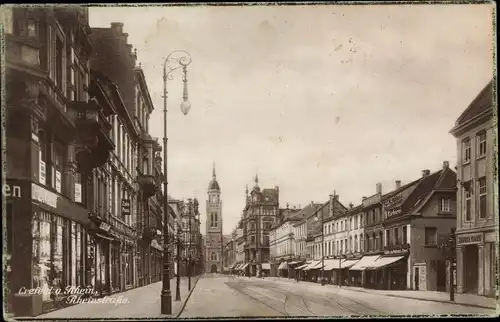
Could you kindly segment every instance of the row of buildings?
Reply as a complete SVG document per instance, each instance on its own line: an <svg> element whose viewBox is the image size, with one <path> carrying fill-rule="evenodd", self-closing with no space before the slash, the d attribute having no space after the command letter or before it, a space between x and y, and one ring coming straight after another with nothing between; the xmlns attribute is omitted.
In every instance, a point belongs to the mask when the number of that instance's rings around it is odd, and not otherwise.
<svg viewBox="0 0 500 322"><path fill-rule="evenodd" d="M319 203L311 202L306 207L292 208L279 208L279 190L265 189L261 192L257 183L246 201L246 206L238 226L233 231L232 238L225 246L226 265L247 275L259 275L259 271L275 276L280 276L317 281L323 279L327 282L382 289L447 291L450 287L450 264L456 291L491 296L495 295L496 275L495 217L497 212L494 196L496 161L496 124L493 118L493 90L496 85L492 80L480 93L458 119L451 132L457 139L458 160L455 172L445 160L438 170L432 172L426 169L411 182L403 183L398 180L384 192L381 182L376 184L374 194L362 198L357 205L344 206L335 192L327 201Z"/></svg>
<svg viewBox="0 0 500 322"><path fill-rule="evenodd" d="M149 133L149 120L154 108L143 71L137 61L137 52L128 41L122 23L112 23L110 28L89 28L88 8L72 7L4 7L5 53L5 91L7 181L3 183L3 196L6 201L5 225L7 237L5 241L9 268L6 278L7 311L18 315L33 316L63 306L66 294L53 291L69 287L91 287L97 296L112 294L161 280L163 249L163 194L160 186L163 181L161 146ZM192 215L198 210L188 202L169 200L170 207L168 225L169 236L176 236L176 229L190 219L199 235L199 216ZM199 237L184 246L189 248L202 243ZM40 289L36 294L21 294L23 289ZM176 270L171 259L171 275ZM168 241L173 253L175 243Z"/></svg>

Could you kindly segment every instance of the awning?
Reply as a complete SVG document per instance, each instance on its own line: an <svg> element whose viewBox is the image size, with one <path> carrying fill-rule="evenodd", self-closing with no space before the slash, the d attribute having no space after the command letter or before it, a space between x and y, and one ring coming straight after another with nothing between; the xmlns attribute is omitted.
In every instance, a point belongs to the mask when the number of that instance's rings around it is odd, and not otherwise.
<svg viewBox="0 0 500 322"><path fill-rule="evenodd" d="M237 265L233 268L236 270L240 270L239 269L242 264L235 264Z"/></svg>
<svg viewBox="0 0 500 322"><path fill-rule="evenodd" d="M289 262L288 265L293 265L301 263L301 261L291 261L293 262Z"/></svg>
<svg viewBox="0 0 500 322"><path fill-rule="evenodd" d="M110 236L107 236L103 234L97 233L95 233L96 236L103 239L110 240L114 240L114 238Z"/></svg>
<svg viewBox="0 0 500 322"><path fill-rule="evenodd" d="M230 267L230 269L235 269L235 268L237 265L237 263L233 263Z"/></svg>
<svg viewBox="0 0 500 322"><path fill-rule="evenodd" d="M287 262L283 262L279 265L278 270L284 270L288 269L288 264Z"/></svg>
<svg viewBox="0 0 500 322"><path fill-rule="evenodd" d="M262 269L265 270L270 270L270 263L262 263Z"/></svg>
<svg viewBox="0 0 500 322"><path fill-rule="evenodd" d="M382 268L389 265L394 263L404 258L404 256L392 256L390 257L381 257L376 260L373 264L368 267L365 268L367 269L375 269Z"/></svg>
<svg viewBox="0 0 500 322"><path fill-rule="evenodd" d="M308 263L306 263L300 266L295 268L297 270L301 270L305 268L310 264Z"/></svg>
<svg viewBox="0 0 500 322"><path fill-rule="evenodd" d="M341 267L339 268L343 269L346 269L351 267L356 264L359 260L345 260L341 262Z"/></svg>
<svg viewBox="0 0 500 322"><path fill-rule="evenodd" d="M327 259L329 260L325 260L325 265L324 270L329 271L329 270L338 269L341 267L341 260L339 259Z"/></svg>
<svg viewBox="0 0 500 322"><path fill-rule="evenodd" d="M321 268L321 261L315 261L311 263L308 266L303 269L303 270L307 271L308 270Z"/></svg>
<svg viewBox="0 0 500 322"><path fill-rule="evenodd" d="M243 270L248 266L248 263L243 264L240 268L238 269Z"/></svg>
<svg viewBox="0 0 500 322"><path fill-rule="evenodd" d="M377 255L374 255L370 256L364 256L354 265L349 270L362 271L371 266L375 264L373 263L381 256Z"/></svg>

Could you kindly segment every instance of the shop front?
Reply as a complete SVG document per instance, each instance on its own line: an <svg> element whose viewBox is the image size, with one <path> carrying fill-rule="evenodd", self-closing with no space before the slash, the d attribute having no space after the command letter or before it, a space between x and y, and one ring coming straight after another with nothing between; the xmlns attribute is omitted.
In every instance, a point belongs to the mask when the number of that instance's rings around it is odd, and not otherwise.
<svg viewBox="0 0 500 322"><path fill-rule="evenodd" d="M11 291L7 296L9 306L15 315L30 316L35 316L49 310L67 305L63 293L50 292L47 290L63 290L69 286L86 286L85 269L85 264L88 260L86 227L89 221L87 210L69 199L41 185L25 181L9 181L7 183L18 187L22 193L18 198L7 198L7 250L10 255L10 269L7 288ZM26 290L38 288L46 290L37 294L27 294Z"/></svg>
<svg viewBox="0 0 500 322"><path fill-rule="evenodd" d="M151 241L152 257L152 283L160 281L162 278L161 273L162 275L162 266L163 252L163 248L158 242L155 238Z"/></svg>
<svg viewBox="0 0 500 322"><path fill-rule="evenodd" d="M296 260L288 263L288 277L292 279L297 279L297 272L296 268L302 265L305 261L301 260Z"/></svg>
<svg viewBox="0 0 500 322"><path fill-rule="evenodd" d="M388 255L384 255L375 260L372 264L366 267L365 273L369 276L374 276L376 282L372 284L372 287L377 289L392 290L406 290L407 278L408 257L405 255L396 255L392 256Z"/></svg>
<svg viewBox="0 0 500 322"><path fill-rule="evenodd" d="M361 283L362 287L367 288L377 288L380 282L377 279L377 271L365 270L369 267L373 266L375 261L381 256L377 255L370 255L368 256L364 256L350 268L347 275L352 274L361 274ZM342 280L343 284L348 282L346 276L342 276Z"/></svg>
<svg viewBox="0 0 500 322"><path fill-rule="evenodd" d="M482 230L465 234L457 232L456 242L457 260L457 293L469 293L487 296L494 296L496 289L495 283L496 279L495 273L498 262L496 254L495 238L495 233L494 229L482 229Z"/></svg>
<svg viewBox="0 0 500 322"><path fill-rule="evenodd" d="M289 274L288 273L288 263L285 261L282 261L278 267L278 276L281 277L288 278Z"/></svg>

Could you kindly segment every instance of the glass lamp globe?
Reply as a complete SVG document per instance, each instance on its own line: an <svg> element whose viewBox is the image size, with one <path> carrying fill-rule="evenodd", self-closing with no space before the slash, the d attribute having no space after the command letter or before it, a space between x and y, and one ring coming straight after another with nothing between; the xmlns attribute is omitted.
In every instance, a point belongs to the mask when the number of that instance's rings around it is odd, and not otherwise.
<svg viewBox="0 0 500 322"><path fill-rule="evenodd" d="M181 107L181 110L184 115L187 115L191 107L191 105L188 100L183 100L180 107Z"/></svg>

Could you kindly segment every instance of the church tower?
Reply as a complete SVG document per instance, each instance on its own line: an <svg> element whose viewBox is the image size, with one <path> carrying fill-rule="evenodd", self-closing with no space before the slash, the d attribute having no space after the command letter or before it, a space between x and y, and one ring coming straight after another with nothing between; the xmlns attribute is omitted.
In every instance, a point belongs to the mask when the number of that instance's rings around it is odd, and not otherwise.
<svg viewBox="0 0 500 322"><path fill-rule="evenodd" d="M221 191L216 178L215 164L214 162L213 167L212 179L209 184L207 193L209 198L206 202L206 209L207 215L206 220L205 267L206 273L221 273L223 268L223 261L222 257L223 253L223 238L222 215L222 202L220 197Z"/></svg>

